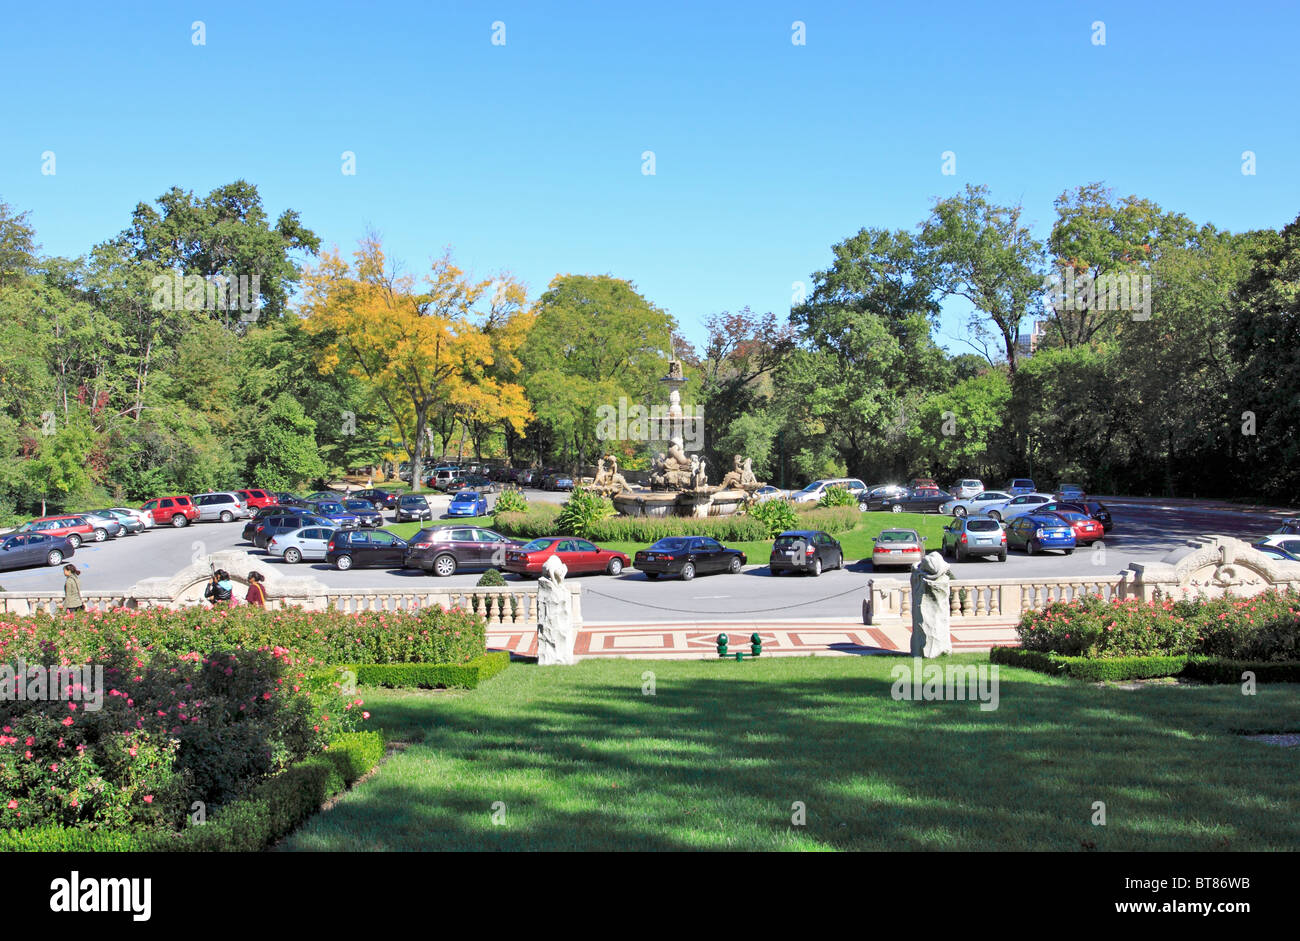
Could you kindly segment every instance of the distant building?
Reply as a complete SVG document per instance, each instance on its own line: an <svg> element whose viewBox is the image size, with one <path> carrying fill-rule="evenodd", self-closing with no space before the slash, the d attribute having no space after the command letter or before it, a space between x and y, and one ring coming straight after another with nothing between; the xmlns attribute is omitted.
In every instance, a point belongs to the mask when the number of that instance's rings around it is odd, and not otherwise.
<svg viewBox="0 0 1300 941"><path fill-rule="evenodd" d="M1033 354L1046 337L1047 331L1047 320L1035 320L1029 333L1022 333L1018 338L1018 353L1021 358L1028 358Z"/></svg>

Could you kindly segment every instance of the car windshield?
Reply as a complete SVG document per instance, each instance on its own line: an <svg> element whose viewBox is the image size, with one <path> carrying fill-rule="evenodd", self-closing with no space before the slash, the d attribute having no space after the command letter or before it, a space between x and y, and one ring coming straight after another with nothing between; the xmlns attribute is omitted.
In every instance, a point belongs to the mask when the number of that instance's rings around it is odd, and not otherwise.
<svg viewBox="0 0 1300 941"><path fill-rule="evenodd" d="M411 495L400 497L400 503L408 505L426 503L427 501L421 496Z"/></svg>
<svg viewBox="0 0 1300 941"><path fill-rule="evenodd" d="M820 481L812 482L799 492L813 492L818 490L822 487L824 482Z"/></svg>
<svg viewBox="0 0 1300 941"><path fill-rule="evenodd" d="M1074 511L1060 511L1057 515L1070 522L1084 521L1088 519L1085 515Z"/></svg>
<svg viewBox="0 0 1300 941"><path fill-rule="evenodd" d="M1070 483L1063 483L1059 485L1058 489L1062 491L1081 491L1082 489L1081 485Z"/></svg>
<svg viewBox="0 0 1300 941"><path fill-rule="evenodd" d="M915 542L917 539L916 534L910 531L894 531L886 530L881 533L879 539L882 542Z"/></svg>
<svg viewBox="0 0 1300 941"><path fill-rule="evenodd" d="M1033 481L1026 479L1018 479L1013 482L1012 486L1018 488L1033 488Z"/></svg>
<svg viewBox="0 0 1300 941"><path fill-rule="evenodd" d="M466 490L457 493L454 499L458 501L464 500L475 501L478 497L477 492Z"/></svg>
<svg viewBox="0 0 1300 941"><path fill-rule="evenodd" d="M371 510L371 505L365 501L356 500L352 501L347 501L344 505L347 510L356 510L360 509L367 510Z"/></svg>
<svg viewBox="0 0 1300 941"><path fill-rule="evenodd" d="M543 538L533 540L521 547L521 551L526 552L535 552L544 550L550 547L555 540Z"/></svg>
<svg viewBox="0 0 1300 941"><path fill-rule="evenodd" d="M966 527L969 531L976 532L984 532L997 531L1001 528L999 522L989 519L971 519L967 521Z"/></svg>
<svg viewBox="0 0 1300 941"><path fill-rule="evenodd" d="M685 549L687 545L687 540L679 537L669 537L660 540L652 545L649 549L661 551L672 551Z"/></svg>
<svg viewBox="0 0 1300 941"><path fill-rule="evenodd" d="M324 513L341 513L344 509L342 505L337 503L322 502L317 504L317 508Z"/></svg>

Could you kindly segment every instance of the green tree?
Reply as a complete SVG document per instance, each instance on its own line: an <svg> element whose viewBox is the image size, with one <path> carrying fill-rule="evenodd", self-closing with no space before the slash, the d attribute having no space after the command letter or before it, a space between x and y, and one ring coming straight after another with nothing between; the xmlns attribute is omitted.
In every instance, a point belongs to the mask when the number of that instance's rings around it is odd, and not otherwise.
<svg viewBox="0 0 1300 941"><path fill-rule="evenodd" d="M315 439L315 422L306 415L298 401L286 394L280 394L254 431L249 458L254 482L261 487L274 490L286 490L323 477L327 468L317 449Z"/></svg>

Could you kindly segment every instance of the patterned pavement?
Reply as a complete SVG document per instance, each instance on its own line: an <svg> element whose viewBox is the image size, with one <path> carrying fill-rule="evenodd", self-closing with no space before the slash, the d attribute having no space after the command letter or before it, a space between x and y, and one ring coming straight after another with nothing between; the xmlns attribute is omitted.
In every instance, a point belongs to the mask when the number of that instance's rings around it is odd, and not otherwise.
<svg viewBox="0 0 1300 941"><path fill-rule="evenodd" d="M910 647L910 628L897 625L864 626L860 620L780 620L745 622L647 623L587 624L580 632L574 650L578 659L601 656L634 659L716 659L716 637L725 630L729 637L729 652L750 650L750 635L757 631L762 639L764 656L807 656L866 655L909 651ZM959 621L951 625L955 652L975 652L1018 643L1013 622L964 624ZM536 631L512 627L493 627L486 632L488 649L507 649L521 656L536 656Z"/></svg>

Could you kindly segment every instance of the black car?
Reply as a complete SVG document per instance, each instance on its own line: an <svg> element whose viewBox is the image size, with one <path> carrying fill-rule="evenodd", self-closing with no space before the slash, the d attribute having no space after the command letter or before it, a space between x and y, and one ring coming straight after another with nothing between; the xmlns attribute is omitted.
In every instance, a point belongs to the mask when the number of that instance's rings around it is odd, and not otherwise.
<svg viewBox="0 0 1300 941"><path fill-rule="evenodd" d="M292 493L284 492L274 492L270 494L276 499L276 505L283 507L305 507L306 503L305 499Z"/></svg>
<svg viewBox="0 0 1300 941"><path fill-rule="evenodd" d="M251 540L256 548L265 549L270 538L289 532L293 532L306 526L321 526L333 528L335 524L328 520L309 513L283 513L278 515L269 516L256 523Z"/></svg>
<svg viewBox="0 0 1300 941"><path fill-rule="evenodd" d="M921 513L940 512L940 507L954 499L951 494L938 489L924 488L922 489L906 489L901 492L885 492L876 497L869 494L865 504L868 510L885 510L893 512L917 512Z"/></svg>
<svg viewBox="0 0 1300 941"><path fill-rule="evenodd" d="M372 530L352 529L335 531L328 544L326 561L339 570L376 565L397 568L403 567L408 545L407 541L386 530Z"/></svg>
<svg viewBox="0 0 1300 941"><path fill-rule="evenodd" d="M378 509L396 509L399 499L398 494L378 488L359 491L351 495L350 498L364 500L370 503Z"/></svg>
<svg viewBox="0 0 1300 941"><path fill-rule="evenodd" d="M58 566L75 554L75 548L67 538L38 532L11 534L0 538L0 568L5 570L39 565Z"/></svg>
<svg viewBox="0 0 1300 941"><path fill-rule="evenodd" d="M1110 532L1112 528L1113 524L1112 518L1109 510L1102 502L1089 500L1083 503L1087 513L1096 519L1102 524L1104 532Z"/></svg>
<svg viewBox="0 0 1300 941"><path fill-rule="evenodd" d="M813 530L793 530L782 532L776 539L770 554L769 568L772 573L799 572L818 577L824 570L843 567L844 559L841 544L827 533Z"/></svg>
<svg viewBox="0 0 1300 941"><path fill-rule="evenodd" d="M693 579L695 575L717 572L739 573L746 562L746 555L739 550L725 547L716 540L709 537L667 537L636 553L633 562L633 567L645 573L647 578L653 580L662 575L679 575L684 582Z"/></svg>
<svg viewBox="0 0 1300 941"><path fill-rule="evenodd" d="M396 507L395 522L420 521L426 520L433 521L433 511L426 497L422 494L403 494L399 499Z"/></svg>
<svg viewBox="0 0 1300 941"><path fill-rule="evenodd" d="M1110 512L1104 505L1096 501L1054 501L1042 504L1035 512L1078 512L1095 519L1103 526L1103 532L1109 532L1113 525Z"/></svg>
<svg viewBox="0 0 1300 941"><path fill-rule="evenodd" d="M264 522L270 516L305 515L313 515L307 508L298 506L289 506L277 504L259 508L245 524L242 533L242 538L247 541L253 541L258 525Z"/></svg>
<svg viewBox="0 0 1300 941"><path fill-rule="evenodd" d="M357 518L359 526L370 528L377 528L383 525L384 520L381 512L370 501L358 499L347 499L342 501L345 510Z"/></svg>

